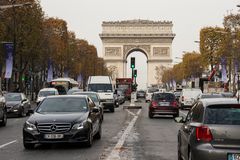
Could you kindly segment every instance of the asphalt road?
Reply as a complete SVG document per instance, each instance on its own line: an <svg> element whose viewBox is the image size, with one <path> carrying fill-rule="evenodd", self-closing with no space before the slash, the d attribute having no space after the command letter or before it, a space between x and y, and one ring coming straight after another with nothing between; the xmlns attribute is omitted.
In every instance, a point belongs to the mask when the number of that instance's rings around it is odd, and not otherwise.
<svg viewBox="0 0 240 160"><path fill-rule="evenodd" d="M111 113L105 112L103 126L103 135L101 140L95 140L93 145L90 149L83 146L67 144L57 145L37 145L34 150L25 150L22 143L22 127L27 118L28 117L20 118L9 118L7 126L0 128L0 160L57 160L95 160L99 159L104 160L146 160L177 160L177 132L180 125L175 123L172 117L165 116L152 119L148 119L147 108L147 103L138 103L137 105L142 106L142 109L125 109L121 106L115 110L115 113ZM188 111L183 111L184 115ZM129 104L123 104L127 106Z"/></svg>

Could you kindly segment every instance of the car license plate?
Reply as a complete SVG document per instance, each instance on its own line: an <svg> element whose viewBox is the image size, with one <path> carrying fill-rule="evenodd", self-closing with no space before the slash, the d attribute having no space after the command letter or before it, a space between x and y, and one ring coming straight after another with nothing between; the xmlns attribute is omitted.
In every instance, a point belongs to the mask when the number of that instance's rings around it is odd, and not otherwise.
<svg viewBox="0 0 240 160"><path fill-rule="evenodd" d="M228 160L240 160L240 153L238 154L228 154Z"/></svg>
<svg viewBox="0 0 240 160"><path fill-rule="evenodd" d="M62 134L45 134L44 137L46 139L61 139L65 136Z"/></svg>
<svg viewBox="0 0 240 160"><path fill-rule="evenodd" d="M159 102L159 106L169 106L169 102Z"/></svg>

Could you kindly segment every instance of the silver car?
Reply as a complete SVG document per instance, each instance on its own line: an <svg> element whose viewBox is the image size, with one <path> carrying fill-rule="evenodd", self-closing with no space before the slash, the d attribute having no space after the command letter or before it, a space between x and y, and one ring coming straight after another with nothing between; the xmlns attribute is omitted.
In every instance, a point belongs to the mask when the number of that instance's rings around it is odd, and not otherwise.
<svg viewBox="0 0 240 160"><path fill-rule="evenodd" d="M240 103L238 103L236 99L230 98L214 98L210 99L200 99L193 107L188 113L187 118L179 117L175 118L175 121L183 124L178 133L178 160L240 160Z"/></svg>

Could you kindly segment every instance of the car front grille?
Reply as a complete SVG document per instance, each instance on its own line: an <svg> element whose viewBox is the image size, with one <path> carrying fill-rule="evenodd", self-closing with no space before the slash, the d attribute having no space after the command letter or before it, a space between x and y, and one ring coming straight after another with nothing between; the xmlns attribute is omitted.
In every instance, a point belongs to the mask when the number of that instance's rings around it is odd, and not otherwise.
<svg viewBox="0 0 240 160"><path fill-rule="evenodd" d="M37 125L37 129L38 127L39 132L44 133L63 133L68 132L71 128L71 124L69 123L41 123Z"/></svg>

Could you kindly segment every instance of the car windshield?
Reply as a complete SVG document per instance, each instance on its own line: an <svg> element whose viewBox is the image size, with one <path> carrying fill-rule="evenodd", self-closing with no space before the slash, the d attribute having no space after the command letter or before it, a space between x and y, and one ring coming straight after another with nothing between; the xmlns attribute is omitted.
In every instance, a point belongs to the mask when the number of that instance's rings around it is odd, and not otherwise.
<svg viewBox="0 0 240 160"><path fill-rule="evenodd" d="M153 88L152 89L148 89L148 93L152 93L160 91L158 90L160 89Z"/></svg>
<svg viewBox="0 0 240 160"><path fill-rule="evenodd" d="M240 105L222 105L218 106L209 107L206 109L205 118L205 123L208 124L214 124L231 125L240 125Z"/></svg>
<svg viewBox="0 0 240 160"><path fill-rule="evenodd" d="M201 97L201 99L212 98L223 98L223 96L219 94L203 94Z"/></svg>
<svg viewBox="0 0 240 160"><path fill-rule="evenodd" d="M18 93L7 93L5 96L6 100L9 101L21 101L21 95Z"/></svg>
<svg viewBox="0 0 240 160"><path fill-rule="evenodd" d="M186 90L183 95L189 97L196 97L200 95L201 93L201 91L197 90Z"/></svg>
<svg viewBox="0 0 240 160"><path fill-rule="evenodd" d="M155 101L163 101L161 100L170 101L174 101L175 97L174 94L168 93L160 93L158 94L154 94L153 99Z"/></svg>
<svg viewBox="0 0 240 160"><path fill-rule="evenodd" d="M83 93L85 92L81 93L77 92L73 94L76 95L86 95L92 99L93 102L94 100L94 103L99 103L99 100L96 94L92 93Z"/></svg>
<svg viewBox="0 0 240 160"><path fill-rule="evenodd" d="M47 113L64 112L86 112L88 109L87 103L85 99L77 97L78 98L73 97L73 98L68 97L66 98L48 98L44 100L38 108L36 112L39 113Z"/></svg>
<svg viewBox="0 0 240 160"><path fill-rule="evenodd" d="M112 85L110 84L90 84L88 85L88 89L89 91L98 92L112 92L113 90L112 89Z"/></svg>
<svg viewBox="0 0 240 160"><path fill-rule="evenodd" d="M66 93L69 95L70 95L76 92L80 92L82 90L78 89L71 89Z"/></svg>
<svg viewBox="0 0 240 160"><path fill-rule="evenodd" d="M40 91L39 93L39 97L46 97L51 95L55 95L55 91Z"/></svg>

